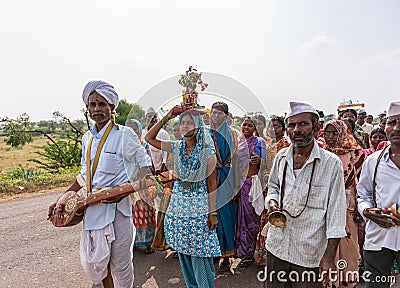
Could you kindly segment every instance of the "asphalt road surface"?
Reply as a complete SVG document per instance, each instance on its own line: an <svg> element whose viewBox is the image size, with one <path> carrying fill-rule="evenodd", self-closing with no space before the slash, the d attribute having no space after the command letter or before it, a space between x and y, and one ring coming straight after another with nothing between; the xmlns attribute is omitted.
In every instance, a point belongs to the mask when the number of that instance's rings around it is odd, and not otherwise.
<svg viewBox="0 0 400 288"><path fill-rule="evenodd" d="M43 287L92 287L91 282L82 269L79 258L79 245L81 225L67 228L55 228L47 219L47 210L52 201L58 198L59 193L51 192L28 197L4 201L0 202L0 287ZM167 252L158 252L148 255L141 249L136 249L134 256L135 287L185 287L183 278L178 259L174 258ZM237 268L234 275L229 272L217 275L216 282L216 287L263 287L263 283L257 280L257 274L264 269L254 264L247 269Z"/></svg>

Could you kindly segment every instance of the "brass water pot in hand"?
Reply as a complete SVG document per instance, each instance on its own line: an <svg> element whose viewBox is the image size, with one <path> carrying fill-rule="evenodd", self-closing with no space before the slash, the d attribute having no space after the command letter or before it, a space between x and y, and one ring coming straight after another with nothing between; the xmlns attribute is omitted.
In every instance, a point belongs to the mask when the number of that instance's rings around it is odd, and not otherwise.
<svg viewBox="0 0 400 288"><path fill-rule="evenodd" d="M395 217L398 214L400 214L400 207L399 209L396 203L394 203L388 208L372 208L369 210L374 211L377 213L381 213L388 214L390 213L394 215Z"/></svg>
<svg viewBox="0 0 400 288"><path fill-rule="evenodd" d="M271 227L282 228L283 228L286 226L287 218L285 214L282 211L278 210L277 211L271 212L268 217L268 221Z"/></svg>

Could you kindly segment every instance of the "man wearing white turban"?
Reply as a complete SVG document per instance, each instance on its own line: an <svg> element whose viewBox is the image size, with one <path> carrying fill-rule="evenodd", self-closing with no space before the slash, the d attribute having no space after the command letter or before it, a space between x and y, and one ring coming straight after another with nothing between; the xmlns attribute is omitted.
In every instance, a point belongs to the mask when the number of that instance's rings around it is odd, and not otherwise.
<svg viewBox="0 0 400 288"><path fill-rule="evenodd" d="M78 192L87 195L100 189L108 187L115 187L127 182L132 178L140 179L146 174L150 174L151 160L132 129L128 127L116 125L113 120L113 111L118 104L118 95L111 85L103 81L91 81L85 86L82 96L91 117L96 123L91 130L86 132L82 139L82 169L76 180L68 190ZM83 211L77 211L84 214L83 228L80 248L81 262L83 268L95 285L103 283L104 287L133 287L133 273L132 248L135 231L132 221L131 197L115 197L99 203L90 205ZM63 210L65 205L59 204L57 210ZM50 206L51 210L56 206L55 202ZM141 171L136 171L139 166ZM98 162L97 166L92 163Z"/></svg>
<svg viewBox="0 0 400 288"><path fill-rule="evenodd" d="M117 92L115 91L113 86L103 81L99 80L93 80L95 81L90 81L85 87L83 91L82 96L84 102L86 106L88 106L89 100L89 96L94 92L98 93L101 96L110 104L114 105L114 108L118 107L119 99Z"/></svg>
<svg viewBox="0 0 400 288"><path fill-rule="evenodd" d="M154 168L157 173L167 171L168 169L166 165L168 158L168 152L162 151L161 150L151 146L151 152ZM143 131L143 137L145 137L147 133L158 121L158 116L156 111L153 107L149 107L146 111L145 115L146 127ZM170 140L170 137L167 131L161 128L157 135L156 139L163 140Z"/></svg>

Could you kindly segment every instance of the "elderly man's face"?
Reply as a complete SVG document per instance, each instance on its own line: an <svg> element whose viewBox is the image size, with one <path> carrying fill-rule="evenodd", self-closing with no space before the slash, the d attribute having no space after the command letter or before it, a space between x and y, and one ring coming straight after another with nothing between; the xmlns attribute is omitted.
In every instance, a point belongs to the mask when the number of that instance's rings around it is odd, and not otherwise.
<svg viewBox="0 0 400 288"><path fill-rule="evenodd" d="M89 96L87 108L89 112L90 118L93 119L98 126L102 126L111 119L111 113L115 107L114 105L110 104L106 101L106 99L101 96L96 92L94 92Z"/></svg>
<svg viewBox="0 0 400 288"><path fill-rule="evenodd" d="M156 113L155 113L149 112L151 113L146 114L145 120L149 130L151 128L158 122L158 117Z"/></svg>
<svg viewBox="0 0 400 288"><path fill-rule="evenodd" d="M299 148L305 148L313 142L314 138L315 128L312 127L312 113L300 113L300 114L292 116L287 119L287 126L286 130L294 147Z"/></svg>
<svg viewBox="0 0 400 288"><path fill-rule="evenodd" d="M396 116L391 116L387 118L387 120L385 130L388 140L394 145L400 145L400 115L394 115Z"/></svg>

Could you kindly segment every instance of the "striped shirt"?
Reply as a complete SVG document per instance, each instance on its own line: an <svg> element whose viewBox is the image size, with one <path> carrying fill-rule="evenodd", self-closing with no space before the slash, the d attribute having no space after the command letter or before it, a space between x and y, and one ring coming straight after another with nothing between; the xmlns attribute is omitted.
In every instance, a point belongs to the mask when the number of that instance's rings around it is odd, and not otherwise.
<svg viewBox="0 0 400 288"><path fill-rule="evenodd" d="M285 163L287 161L287 167L285 183L285 192L283 202L283 208L293 216L297 216L302 210L306 206L302 214L294 219L284 212L287 217L286 228L269 227L266 243L267 250L275 256L281 259L300 266L312 268L318 267L327 246L328 239L343 237L347 235L345 231L346 217L346 198L342 163L336 155L321 148L315 142L309 158L296 176L293 169L293 145L280 151L275 158L268 183L268 194L266 200L266 204L272 199L280 203L280 191ZM309 186L314 158L315 162L315 168L310 191ZM306 201L309 190L308 204Z"/></svg>

